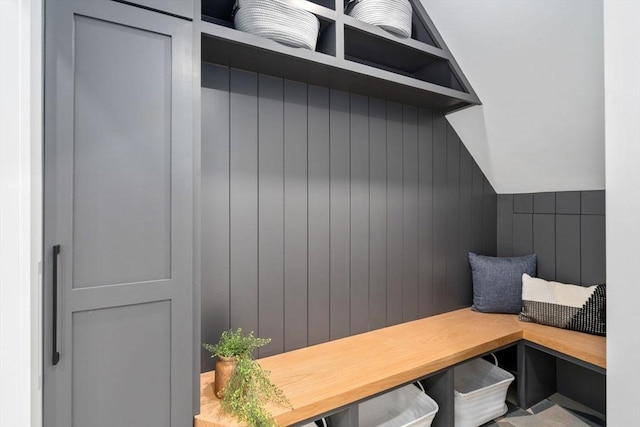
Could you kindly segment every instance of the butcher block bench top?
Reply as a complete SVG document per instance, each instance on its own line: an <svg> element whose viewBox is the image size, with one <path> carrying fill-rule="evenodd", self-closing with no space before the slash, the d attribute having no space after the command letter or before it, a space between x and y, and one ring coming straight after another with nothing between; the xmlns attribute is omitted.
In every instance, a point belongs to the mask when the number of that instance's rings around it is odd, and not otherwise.
<svg viewBox="0 0 640 427"><path fill-rule="evenodd" d="M260 365L271 373L270 380L284 391L294 409L270 405L269 409L280 426L291 425L351 404L376 394L413 381L478 356L517 342L523 339L606 369L606 347L605 338L519 321L516 315L478 313L466 308L276 355L258 360ZM213 394L214 371L201 374L201 413L195 417L195 427L218 427L239 425L235 420L222 413L219 400Z"/></svg>

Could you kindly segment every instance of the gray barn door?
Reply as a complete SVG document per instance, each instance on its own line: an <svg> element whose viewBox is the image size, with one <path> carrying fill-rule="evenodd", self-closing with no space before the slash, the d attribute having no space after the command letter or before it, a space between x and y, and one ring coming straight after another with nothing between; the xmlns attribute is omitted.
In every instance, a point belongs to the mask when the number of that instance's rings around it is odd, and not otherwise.
<svg viewBox="0 0 640 427"><path fill-rule="evenodd" d="M44 426L49 427L183 427L192 424L192 180L191 23L113 1L48 1L46 7L45 142L44 387Z"/></svg>

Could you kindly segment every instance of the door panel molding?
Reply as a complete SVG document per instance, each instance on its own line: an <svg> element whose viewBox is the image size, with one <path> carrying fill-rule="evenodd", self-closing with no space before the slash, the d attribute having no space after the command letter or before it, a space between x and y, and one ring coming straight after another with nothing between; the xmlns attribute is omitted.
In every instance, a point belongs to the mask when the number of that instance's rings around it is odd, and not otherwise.
<svg viewBox="0 0 640 427"><path fill-rule="evenodd" d="M126 371L128 363L140 363L142 353L151 366L165 366L170 406L166 412L166 426L179 427L192 423L193 319L193 95L192 51L193 23L176 18L112 1L62 0L46 4L45 112L44 267L44 425L53 427L86 426L79 404L97 405L105 416L96 418L94 426L118 425L119 420L136 420L135 409L151 406L154 402L134 391L149 378L134 370L121 377L129 382L122 385L121 395L110 399L86 392L88 381L111 380L120 367ZM61 245L58 281L58 339L61 361L52 366L52 336L49 332L52 319L52 245ZM164 307L161 315L147 312L147 316L169 319L156 327L141 318L150 307ZM74 211L84 199L84 224L79 228ZM104 251L98 254L74 253L74 243L85 241L84 250ZM147 351L156 341L161 349L166 343L170 353ZM74 287L74 271L83 271L83 283ZM153 339L140 349L135 337ZM77 331L77 318L92 327ZM90 330L105 331L106 336L93 336ZM164 146L167 150L164 158L155 148ZM113 346L100 347L102 341L111 341ZM157 99L165 98L168 103L159 106ZM75 168L82 163L86 169L80 172ZM74 351L85 356L76 361ZM148 417L149 425L159 425ZM77 138L85 138L83 147ZM162 54L163 42L168 52Z"/></svg>

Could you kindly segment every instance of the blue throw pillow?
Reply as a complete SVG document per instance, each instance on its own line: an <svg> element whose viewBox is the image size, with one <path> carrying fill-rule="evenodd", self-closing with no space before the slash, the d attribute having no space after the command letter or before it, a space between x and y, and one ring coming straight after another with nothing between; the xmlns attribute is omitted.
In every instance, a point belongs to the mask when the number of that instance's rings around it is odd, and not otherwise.
<svg viewBox="0 0 640 427"><path fill-rule="evenodd" d="M469 261L472 269L473 287L473 311L485 312L510 313L516 314L520 312L522 307L522 275L525 273L532 277L536 275L536 267L537 259L535 254L518 257L493 257L479 255L469 252Z"/></svg>

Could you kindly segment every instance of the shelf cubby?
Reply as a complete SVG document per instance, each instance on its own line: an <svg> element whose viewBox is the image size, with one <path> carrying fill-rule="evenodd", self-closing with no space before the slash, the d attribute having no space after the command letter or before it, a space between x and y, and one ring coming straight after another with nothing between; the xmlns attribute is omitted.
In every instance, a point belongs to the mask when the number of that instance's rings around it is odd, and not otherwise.
<svg viewBox="0 0 640 427"><path fill-rule="evenodd" d="M403 39L392 35L376 27L363 23L345 16L344 45L345 59L365 65L441 86L461 91L466 91L456 77L449 64L449 59L444 51L412 39Z"/></svg>
<svg viewBox="0 0 640 427"><path fill-rule="evenodd" d="M401 38L380 28L354 19L342 11L345 1L331 0L292 0L297 6L314 14L320 20L320 31L315 51L287 46L265 38L235 30L232 16L235 0L202 0L200 29L201 35L202 61L228 66L378 98L430 108L440 111L450 111L480 103L420 4L413 4L412 38Z"/></svg>

